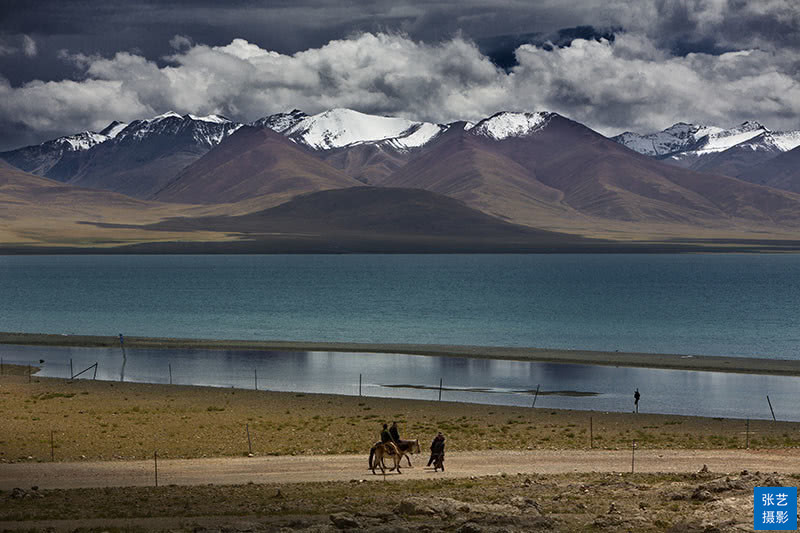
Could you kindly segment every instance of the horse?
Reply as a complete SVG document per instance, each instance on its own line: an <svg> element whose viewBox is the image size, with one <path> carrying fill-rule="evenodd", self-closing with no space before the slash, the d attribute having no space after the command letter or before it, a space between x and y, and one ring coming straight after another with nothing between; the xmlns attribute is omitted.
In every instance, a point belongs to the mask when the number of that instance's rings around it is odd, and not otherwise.
<svg viewBox="0 0 800 533"><path fill-rule="evenodd" d="M412 467L410 459L410 454L420 454L421 452L420 444L418 438L413 440L400 440L397 445L397 446L404 454L408 462L408 466Z"/></svg>
<svg viewBox="0 0 800 533"><path fill-rule="evenodd" d="M401 474L400 467L400 461L404 452L400 451L395 444L391 442L385 443L377 443L374 447L375 451L373 460L370 466L374 475L376 466L380 468L383 474L385 475L386 469L383 463L383 460L386 455L390 455L394 461L394 466L389 470L397 470L398 474Z"/></svg>
<svg viewBox="0 0 800 533"><path fill-rule="evenodd" d="M409 467L412 467L409 455L422 453L418 439L413 440L400 440L396 445L405 456ZM375 449L378 443L377 443L370 449L369 462L368 468L372 468L374 453L375 455Z"/></svg>

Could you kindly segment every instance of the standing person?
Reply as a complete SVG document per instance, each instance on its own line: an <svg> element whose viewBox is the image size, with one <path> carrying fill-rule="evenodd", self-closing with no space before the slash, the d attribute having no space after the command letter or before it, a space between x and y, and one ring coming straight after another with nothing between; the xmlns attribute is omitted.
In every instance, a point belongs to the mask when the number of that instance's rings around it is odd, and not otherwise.
<svg viewBox="0 0 800 533"><path fill-rule="evenodd" d="M639 411L639 401L641 396L637 387L634 394L635 412L636 413L640 412Z"/></svg>
<svg viewBox="0 0 800 533"><path fill-rule="evenodd" d="M436 472L440 467L444 472L444 467L443 463L444 459L445 438L441 432L439 432L433 440L430 447L431 453L427 466L430 466L433 462Z"/></svg>

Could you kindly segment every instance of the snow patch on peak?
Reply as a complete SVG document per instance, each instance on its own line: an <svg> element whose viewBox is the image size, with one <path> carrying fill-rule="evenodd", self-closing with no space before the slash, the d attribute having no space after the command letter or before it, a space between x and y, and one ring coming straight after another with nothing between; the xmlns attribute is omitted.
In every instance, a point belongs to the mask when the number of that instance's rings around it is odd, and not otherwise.
<svg viewBox="0 0 800 533"><path fill-rule="evenodd" d="M706 136L703 143L694 152L699 155L724 151L738 144L742 143L769 131L766 128L757 122L746 122L737 127L726 130L721 130Z"/></svg>
<svg viewBox="0 0 800 533"><path fill-rule="evenodd" d="M338 108L304 118L286 130L284 134L295 140L313 148L323 150L337 148L360 143L378 141L400 137L409 133L410 129L423 123L416 122L401 118L369 115L348 109Z"/></svg>
<svg viewBox="0 0 800 533"><path fill-rule="evenodd" d="M295 125L300 121L308 117L307 114L297 109L295 109L290 112L277 113L260 119L253 122L251 125L255 127L269 128L278 133L283 133L287 130Z"/></svg>
<svg viewBox="0 0 800 533"><path fill-rule="evenodd" d="M771 132L765 131L748 140L733 146L737 149L748 149L752 151L769 152L780 152L782 151Z"/></svg>
<svg viewBox="0 0 800 533"><path fill-rule="evenodd" d="M415 130L406 135L397 139L407 148L410 148L422 146L431 140L435 137L448 129L449 127L430 123L422 123Z"/></svg>
<svg viewBox="0 0 800 533"><path fill-rule="evenodd" d="M99 133L104 135L111 139L115 137L123 130L129 125L119 121L114 121L105 128Z"/></svg>
<svg viewBox="0 0 800 533"><path fill-rule="evenodd" d="M193 120L198 121L214 123L219 124L224 124L232 122L227 118L223 116L215 114L204 116L196 116L189 113L188 117Z"/></svg>
<svg viewBox="0 0 800 533"><path fill-rule="evenodd" d="M158 115L150 119L145 119L145 121L159 121L164 119L173 118L178 118L182 119L183 116L173 111L168 111L168 112Z"/></svg>
<svg viewBox="0 0 800 533"><path fill-rule="evenodd" d="M786 131L784 132L773 132L772 136L779 149L783 151L789 151L799 146L800 146L800 131Z"/></svg>
<svg viewBox="0 0 800 533"><path fill-rule="evenodd" d="M81 151L86 150L109 139L106 135L89 131L80 133L55 139L56 144L59 144L70 151Z"/></svg>
<svg viewBox="0 0 800 533"><path fill-rule="evenodd" d="M679 122L659 132L641 135L633 132L626 132L611 139L639 153L650 156L663 156L691 149L697 146L703 138L720 133L724 129L714 126L697 125Z"/></svg>
<svg viewBox="0 0 800 533"><path fill-rule="evenodd" d="M383 141L397 150L401 151L405 151L420 147L426 144L442 133L449 129L449 125L441 125L430 123L422 123L413 127L397 137Z"/></svg>
<svg viewBox="0 0 800 533"><path fill-rule="evenodd" d="M529 135L543 128L547 123L552 114L540 112L532 113L510 112L501 112L481 121L476 125L470 129L477 134L486 136L497 140L501 140L511 137L520 137Z"/></svg>
<svg viewBox="0 0 800 533"><path fill-rule="evenodd" d="M768 129L756 121L746 121L736 128L733 128L729 131L751 131L762 130L766 131Z"/></svg>

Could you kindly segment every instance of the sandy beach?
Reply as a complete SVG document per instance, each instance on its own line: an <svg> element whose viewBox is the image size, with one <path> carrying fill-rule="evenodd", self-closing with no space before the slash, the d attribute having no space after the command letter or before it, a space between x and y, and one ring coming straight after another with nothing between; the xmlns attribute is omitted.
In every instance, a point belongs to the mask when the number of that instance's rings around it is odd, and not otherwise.
<svg viewBox="0 0 800 533"><path fill-rule="evenodd" d="M313 351L383 353L480 358L557 363L706 371L792 376L800 376L800 360L647 353L507 347L403 344L386 344L290 341L262 341L129 337L125 336L125 347L189 349L226 349L268 351ZM114 337L79 335L0 332L0 344L56 346L113 347L119 346L119 339Z"/></svg>

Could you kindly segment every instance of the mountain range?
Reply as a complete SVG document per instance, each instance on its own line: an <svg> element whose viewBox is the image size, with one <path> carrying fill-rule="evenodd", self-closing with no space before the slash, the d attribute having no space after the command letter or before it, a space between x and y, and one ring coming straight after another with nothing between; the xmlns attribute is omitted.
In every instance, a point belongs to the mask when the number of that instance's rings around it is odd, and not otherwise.
<svg viewBox="0 0 800 533"><path fill-rule="evenodd" d="M796 166L793 180L789 169L766 163L785 153L800 147L800 130L794 131L773 132L757 122L749 121L730 129L695 124L679 123L659 132L642 135L630 132L626 132L612 139L635 151L677 166L699 171L723 174L756 183L800 193L800 170Z"/></svg>
<svg viewBox="0 0 800 533"><path fill-rule="evenodd" d="M800 224L798 161L800 157L800 132L772 132L754 121L729 129L679 123L659 133L640 135L629 132L611 139L556 113L501 112L476 122L433 123L370 115L347 109L335 109L310 116L298 110L268 116L245 125L218 115L199 116L170 113L128 123L113 122L101 132L85 132L1 153L0 184L4 174L13 173L15 190L23 188L21 175L29 176L32 190L42 190L42 178L53 188L108 191L129 198L140 215L121 218L103 208L103 216L87 216L89 206L76 210L73 220L109 235L116 231L148 235L140 242L162 241L167 230L188 240L264 239L278 230L289 235L347 235L347 250L353 249L353 235L376 244L381 238L397 243L422 242L422 235L409 229L440 208L453 228L463 221L460 234L438 235L433 241L441 248L446 239L483 246L491 239L528 250L551 243L553 235L573 246L587 243L570 235L615 240L659 240L679 238L761 238L794 239ZM318 217L325 205L332 215L343 205L356 206L381 218L359 217L356 208L339 214L361 228L308 226L301 199L314 199ZM48 210L31 195L26 196L29 208L46 218ZM485 215L492 218L493 236L469 228L486 227ZM416 190L432 194L423 198L409 192ZM428 205L425 218L415 206ZM15 236L24 233L24 226L16 225ZM0 187L0 204L8 184ZM106 201L97 196L88 203ZM382 207L373 212L371 202Z"/></svg>

